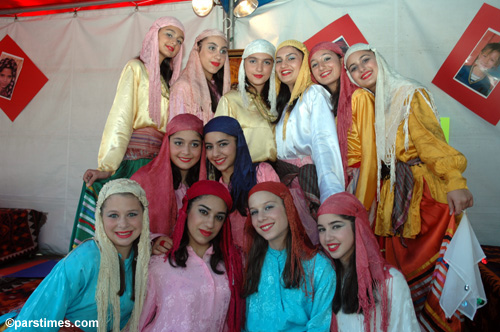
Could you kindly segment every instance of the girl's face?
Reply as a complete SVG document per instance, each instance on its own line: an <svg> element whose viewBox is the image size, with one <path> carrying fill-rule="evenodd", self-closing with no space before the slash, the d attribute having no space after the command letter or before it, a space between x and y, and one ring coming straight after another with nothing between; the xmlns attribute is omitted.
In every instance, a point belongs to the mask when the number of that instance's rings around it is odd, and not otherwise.
<svg viewBox="0 0 500 332"><path fill-rule="evenodd" d="M223 199L213 195L206 195L192 202L191 206L188 212L187 221L187 226L189 238L189 244L197 254L199 257L203 257L206 251L210 246L212 241L218 234L222 227L227 215L227 207Z"/></svg>
<svg viewBox="0 0 500 332"><path fill-rule="evenodd" d="M500 58L500 52L496 51L490 51L489 54L486 50L486 52L481 52L476 61L476 64L480 66L482 70L486 71L494 67L496 63L497 64Z"/></svg>
<svg viewBox="0 0 500 332"><path fill-rule="evenodd" d="M202 141L200 135L196 131L190 130L186 130L177 132L170 136L169 142L170 144L170 158L173 164L177 166L182 171L187 171L197 163L200 159L202 148Z"/></svg>
<svg viewBox="0 0 500 332"><path fill-rule="evenodd" d="M165 58L173 58L179 53L181 46L184 41L184 33L178 28L174 26L166 26L159 29L158 34L159 58L159 63L161 64Z"/></svg>
<svg viewBox="0 0 500 332"><path fill-rule="evenodd" d="M244 61L244 68L248 82L258 91L256 92L260 94L265 84L269 80L273 67L274 60L272 56L268 54L264 53L254 53L247 57Z"/></svg>
<svg viewBox="0 0 500 332"><path fill-rule="evenodd" d="M340 260L343 266L347 266L350 258L355 249L354 233L352 227L352 222L336 214L323 214L318 217L318 224L317 224L319 235L319 240L322 246L330 255L334 259Z"/></svg>
<svg viewBox="0 0 500 332"><path fill-rule="evenodd" d="M4 68L0 73L0 89L4 89L5 88L9 85L13 78L12 71L10 68Z"/></svg>
<svg viewBox="0 0 500 332"><path fill-rule="evenodd" d="M285 241L286 237L289 232L289 225L283 200L278 196L266 191L260 191L251 195L248 202L250 215L252 220L252 224L258 234L268 241L269 246L273 249L277 250L281 250L285 248Z"/></svg>
<svg viewBox="0 0 500 332"><path fill-rule="evenodd" d="M290 91L292 91L300 71L301 65L303 60L303 56L301 52L295 48L291 46L285 46L278 50L276 57L276 63L275 70L276 74L281 82L287 85Z"/></svg>
<svg viewBox="0 0 500 332"><path fill-rule="evenodd" d="M221 173L225 173L232 174L234 170L234 163L236 158L237 148L236 137L230 135L222 132L210 132L205 135L206 156L209 162L213 164Z"/></svg>
<svg viewBox="0 0 500 332"><path fill-rule="evenodd" d="M122 259L128 258L134 241L140 236L142 228L143 216L143 208L138 198L131 194L113 194L106 199L101 208L102 217L104 228L106 234L122 257Z"/></svg>
<svg viewBox="0 0 500 332"><path fill-rule="evenodd" d="M360 87L365 88L375 93L376 82L377 78L378 71L378 67L375 56L373 52L367 50L363 50L352 53L347 60L347 69L351 75L353 79Z"/></svg>
<svg viewBox="0 0 500 332"><path fill-rule="evenodd" d="M211 80L213 75L217 73L224 65L226 58L228 49L226 40L220 36L211 36L202 40L199 53L200 60L205 76L209 80Z"/></svg>
<svg viewBox="0 0 500 332"><path fill-rule="evenodd" d="M320 85L324 85L329 87L331 92L337 91L339 86L340 73L341 69L341 63L340 59L338 55L332 51L328 50L318 50L311 58L311 71L314 77Z"/></svg>

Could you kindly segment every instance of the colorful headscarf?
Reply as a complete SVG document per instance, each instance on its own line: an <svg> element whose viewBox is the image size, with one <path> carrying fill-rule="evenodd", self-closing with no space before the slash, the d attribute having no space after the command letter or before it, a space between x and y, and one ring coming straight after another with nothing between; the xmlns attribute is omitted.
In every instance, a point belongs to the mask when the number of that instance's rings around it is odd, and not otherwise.
<svg viewBox="0 0 500 332"><path fill-rule="evenodd" d="M307 234L299 216L293 200L293 198L287 186L280 182L261 182L254 186L250 191L248 195L249 199L255 192L265 191L269 192L279 197L283 200L289 226L291 239L291 246L290 250L291 260L291 276L295 275L295 269L299 269L302 276L306 275L305 274L302 263L302 260L309 260L317 253L317 249L312 243ZM245 233L247 237L247 245L246 252L249 252L253 244L253 239L258 236L259 236L252 224L251 214L248 214L245 224Z"/></svg>
<svg viewBox="0 0 500 332"><path fill-rule="evenodd" d="M216 36L221 37L227 42L226 36L222 31L215 29L207 29L197 36L195 40L186 65L179 79L187 82L191 87L191 105L198 105L202 110L202 111L212 115L211 100L209 88L199 56L200 48L198 45L199 42L208 37ZM227 55L225 56L223 70L224 70L223 89L222 94L229 92L231 83L229 59ZM203 122L208 122L208 120Z"/></svg>
<svg viewBox="0 0 500 332"><path fill-rule="evenodd" d="M112 331L116 332L120 331L120 297L117 295L120 289L120 270L118 253L114 245L105 233L102 217L102 206L108 197L114 194L127 193L132 194L139 199L144 209L141 233L139 239L135 275L133 279L135 283L135 298L133 310L128 325L131 331L137 330L143 303L145 298L148 275L148 267L151 251L149 232L148 203L145 192L138 183L129 179L122 178L107 182L100 191L95 211L96 225L95 239L101 254L99 272L95 296L97 305L98 317L98 321L103 323L98 327L98 331L107 331L108 309L112 309L113 327Z"/></svg>
<svg viewBox="0 0 500 332"><path fill-rule="evenodd" d="M320 42L311 49L309 59L309 65L311 65L310 60L315 53L321 50L328 50L333 52L339 56L341 65L340 82L340 90L337 108L337 130L342 161L344 172L344 178L347 179L347 157L348 149L347 136L352 124L352 110L351 99L352 95L357 88L353 85L348 76L343 64L344 58L344 54L340 47L336 43L330 42ZM311 73L311 78L314 83L318 83L312 74Z"/></svg>
<svg viewBox="0 0 500 332"><path fill-rule="evenodd" d="M149 213L151 224L151 232L170 235L174 227L178 209L175 196L170 157L170 136L180 131L191 130L196 131L203 138L203 124L201 120L192 114L180 114L175 117L168 123L159 154L149 163L138 170L131 178L139 183L146 191L150 206ZM200 166L199 179L206 179L205 154L205 149L202 144L202 152L200 160Z"/></svg>
<svg viewBox="0 0 500 332"><path fill-rule="evenodd" d="M286 40L280 44L277 48L275 58L279 50L284 47L289 46L293 47L299 50L303 53L303 58L299 73L296 81L294 85L293 91L291 91L291 97L288 103L289 107L297 97L301 99L303 94L313 83L311 79L311 74L309 66L309 52L304 44L296 40ZM290 115L291 109L287 109L284 119L283 126L283 141L286 137L286 127L288 119ZM280 90L281 82L277 74L275 78L276 84L276 92L278 96Z"/></svg>
<svg viewBox="0 0 500 332"><path fill-rule="evenodd" d="M236 151L236 157L234 163L234 170L229 188L236 208L240 210L247 205L248 193L257 182L256 177L256 166L252 164L251 157L242 128L237 120L231 117L225 116L220 116L214 118L207 123L204 128L204 135L211 132L221 132L236 137L237 148Z"/></svg>
<svg viewBox="0 0 500 332"><path fill-rule="evenodd" d="M252 42L246 46L242 56L242 60L240 64L238 75L238 90L242 99L244 108L247 108L249 104L248 98L246 94L246 73L244 67L244 60L249 56L256 53L264 53L270 55L274 60L276 49L271 43L266 40L262 39L257 39ZM276 91L275 68L275 64L274 62L269 80L269 87L268 100L271 106L269 112L269 116L275 118L279 115L276 110Z"/></svg>
<svg viewBox="0 0 500 332"><path fill-rule="evenodd" d="M370 226L366 209L360 201L352 194L345 192L341 192L331 196L325 200L318 210L318 216L325 214L331 214L353 216L355 217L355 250L359 308L358 310L363 312L365 331L369 332L371 329L372 315L376 322L376 308L375 297L379 295L381 304L381 327L382 331L387 331L390 317L388 292L386 280L391 278L389 270L391 267L387 261L382 257L378 243ZM332 321L332 325L337 326L336 318L333 314ZM377 289L372 289L374 285ZM336 282L343 282L339 280Z"/></svg>
<svg viewBox="0 0 500 332"><path fill-rule="evenodd" d="M0 60L0 72L4 70L6 68L11 69L12 78L9 84L1 91L0 92L2 96L11 97L12 93L14 87L17 74L17 66L18 68L16 61L12 58L7 57Z"/></svg>
<svg viewBox="0 0 500 332"><path fill-rule="evenodd" d="M158 33L161 28L168 26L173 26L178 28L185 34L184 27L180 21L173 17L167 16L158 19L154 22L145 36L140 54L140 58L147 70L149 77L149 113L152 120L159 126L161 123L161 85L159 59ZM178 54L171 60L172 76L169 83L171 87L180 75L184 47L182 43Z"/></svg>
<svg viewBox="0 0 500 332"><path fill-rule="evenodd" d="M213 195L222 199L226 204L228 211L227 217L222 228L222 235L220 238L220 247L222 251L226 271L231 292L231 297L227 317L227 322L230 332L240 332L244 308L244 303L241 297L242 277L242 263L240 254L237 250L233 243L229 216L229 212L232 207L232 200L230 195L226 188L218 182L209 180L200 180L192 185L188 190L183 200L183 204L178 217L173 235L173 246L164 257L166 261L169 256L173 258L176 251L179 249L186 225L188 212L187 208L189 201L197 197L205 195Z"/></svg>
<svg viewBox="0 0 500 332"><path fill-rule="evenodd" d="M347 61L350 55L358 51L371 51L374 53L378 68L378 73L376 83L375 106L375 126L378 168L377 195L380 195L380 178L382 162L390 167L390 175L391 187L392 189L395 181L396 161L396 142L397 132L400 124L404 121L404 128L405 140L404 144L406 151L409 147L408 124L408 120L411 109L411 100L416 92L420 93L429 106L433 111L438 121L439 119L433 98L430 93L423 85L416 81L402 76L389 66L383 57L378 53L376 49L367 44L358 43L348 49L345 56L344 66L351 81L355 84L359 86L352 78L347 67ZM428 99L423 92L424 90L429 97Z"/></svg>

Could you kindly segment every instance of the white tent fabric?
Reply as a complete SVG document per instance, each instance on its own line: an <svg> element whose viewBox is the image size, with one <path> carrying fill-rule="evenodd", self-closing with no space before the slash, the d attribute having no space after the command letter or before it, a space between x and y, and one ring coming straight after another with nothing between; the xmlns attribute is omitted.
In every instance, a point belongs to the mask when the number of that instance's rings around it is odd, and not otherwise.
<svg viewBox="0 0 500 332"><path fill-rule="evenodd" d="M64 14L14 19L0 17L0 39L9 34L50 80L13 123L0 111L0 207L30 208L48 212L48 220L40 232L41 249L48 252L65 253L68 247L84 171L96 167L97 154L104 124L113 99L120 72L127 61L138 55L144 34L155 19L167 15L175 16L183 22L186 28L186 59L196 35L206 28L223 28L222 8L218 5L208 17L200 18L193 13L190 1L171 4L144 7L136 11L132 8L124 8L79 12L75 18L72 14ZM467 212L481 244L500 245L500 203L500 183L497 179L495 170L500 163L500 126L493 126L464 107L430 82L483 3L478 0L445 0L441 1L385 0L374 1L354 0L348 2L337 0L277 0L259 8L249 17L236 19L234 47L241 48L256 38L265 38L275 44L287 39L306 40L327 25L346 14L350 15L367 40L379 50L394 67L404 75L417 79L433 92L441 116L451 117L450 144L465 154L470 162L465 174L476 205ZM485 1L490 4L498 7L498 1Z"/></svg>

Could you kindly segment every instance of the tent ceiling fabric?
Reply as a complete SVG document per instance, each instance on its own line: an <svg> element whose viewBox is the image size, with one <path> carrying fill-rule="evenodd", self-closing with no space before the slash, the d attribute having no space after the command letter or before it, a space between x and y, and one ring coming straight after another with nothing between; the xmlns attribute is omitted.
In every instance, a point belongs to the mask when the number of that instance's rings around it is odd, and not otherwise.
<svg viewBox="0 0 500 332"><path fill-rule="evenodd" d="M2 0L0 3L0 17L13 16L36 16L74 11L75 9L80 10L91 10L133 6L147 6L184 1L191 1L189 0L111 0Z"/></svg>

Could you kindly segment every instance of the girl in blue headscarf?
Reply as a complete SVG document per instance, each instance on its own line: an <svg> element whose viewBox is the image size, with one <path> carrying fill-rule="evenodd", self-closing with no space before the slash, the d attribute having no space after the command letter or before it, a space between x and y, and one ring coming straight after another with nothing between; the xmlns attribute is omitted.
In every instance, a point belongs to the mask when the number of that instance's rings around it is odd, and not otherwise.
<svg viewBox="0 0 500 332"><path fill-rule="evenodd" d="M244 246L244 225L247 213L247 203L248 193L253 186L258 183L268 181L280 182L280 179L270 164L264 162L253 164L245 138L241 127L238 121L232 117L224 116L219 116L209 121L204 128L204 137L206 149L206 156L209 162L209 179L216 180L225 185L231 194L234 203L232 211L230 216L233 239L235 244L241 248Z"/></svg>

